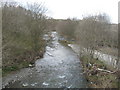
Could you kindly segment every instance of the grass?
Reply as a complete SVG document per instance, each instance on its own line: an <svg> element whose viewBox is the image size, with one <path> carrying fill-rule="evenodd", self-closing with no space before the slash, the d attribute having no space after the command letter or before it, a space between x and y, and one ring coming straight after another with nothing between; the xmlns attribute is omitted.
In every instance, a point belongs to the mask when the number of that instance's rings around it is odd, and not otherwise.
<svg viewBox="0 0 120 90"><path fill-rule="evenodd" d="M3 61L2 72L2 76L5 76L9 74L10 73L14 72L23 68L29 67L29 63L30 64L32 63L33 65L36 59L36 57L42 58L43 55L45 51L46 43L44 40L41 40L39 45L41 46L37 51L37 53L35 52L34 51L31 47L31 42L27 40L25 41L27 42L22 42L24 41L23 38L20 42L20 39L18 44L17 41L15 41L7 46L6 46L4 50L3 48Z"/></svg>
<svg viewBox="0 0 120 90"><path fill-rule="evenodd" d="M65 46L68 46L68 44L74 44L76 42L72 41L62 40L59 40L60 43Z"/></svg>
<svg viewBox="0 0 120 90"><path fill-rule="evenodd" d="M9 67L4 67L2 70L2 76L5 76L10 73L14 71L18 70L18 66L7 66Z"/></svg>
<svg viewBox="0 0 120 90"><path fill-rule="evenodd" d="M18 64L19 63L14 63L14 65L11 65L3 68L2 71L2 75L5 76L13 72L20 70L20 69L29 67L30 62L24 61L22 62ZM16 65L15 66L15 64L16 64Z"/></svg>
<svg viewBox="0 0 120 90"><path fill-rule="evenodd" d="M85 76L88 82L89 82L88 86L91 88L117 88L118 87L118 83L117 76L116 74L106 73L108 72L96 71L93 67L95 64L97 68L105 69L106 70L113 70L113 68L111 69L110 66L108 66L101 61L96 59L91 58L91 60L89 56L82 56L81 59L83 67L83 71L85 72ZM86 65L89 63L92 65L90 66Z"/></svg>

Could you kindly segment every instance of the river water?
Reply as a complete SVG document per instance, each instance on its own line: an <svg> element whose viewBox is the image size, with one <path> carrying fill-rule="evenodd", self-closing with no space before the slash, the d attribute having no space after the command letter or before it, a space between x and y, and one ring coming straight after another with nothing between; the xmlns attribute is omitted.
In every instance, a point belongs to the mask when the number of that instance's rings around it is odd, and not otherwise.
<svg viewBox="0 0 120 90"><path fill-rule="evenodd" d="M52 39L50 43L46 46L46 51L43 58L36 61L35 63L35 67L31 68L30 68L27 70L26 71L30 74L21 76L22 77L18 79L12 83L8 83L10 84L5 87L8 88L85 88L87 87L87 83L84 77L81 64L79 59L75 52L70 48L62 45L58 42L58 36L56 32L52 32L51 35ZM19 73L15 75L17 77L16 75L20 75ZM29 73L28 71L29 69Z"/></svg>

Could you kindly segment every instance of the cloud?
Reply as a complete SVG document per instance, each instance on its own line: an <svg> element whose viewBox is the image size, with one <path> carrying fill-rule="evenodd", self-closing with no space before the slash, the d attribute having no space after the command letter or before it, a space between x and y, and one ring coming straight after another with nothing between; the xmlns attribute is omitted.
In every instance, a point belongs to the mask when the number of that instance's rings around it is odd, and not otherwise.
<svg viewBox="0 0 120 90"><path fill-rule="evenodd" d="M61 19L59 18L63 19L62 18L64 19L70 17L75 17L80 18L83 16L81 15L90 14L95 14L100 12L103 13L101 12L108 14L110 16L111 20L113 23L117 23L118 21L118 1L120 0L15 0L24 4L26 2L32 3L34 2L41 3L39 2L44 2L46 7L48 8L49 12L47 13L49 17L50 15L51 17Z"/></svg>

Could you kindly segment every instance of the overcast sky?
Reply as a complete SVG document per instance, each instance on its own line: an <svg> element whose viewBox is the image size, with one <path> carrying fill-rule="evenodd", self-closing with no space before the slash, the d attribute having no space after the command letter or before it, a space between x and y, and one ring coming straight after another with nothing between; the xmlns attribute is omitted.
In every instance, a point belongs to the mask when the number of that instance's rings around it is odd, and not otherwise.
<svg viewBox="0 0 120 90"><path fill-rule="evenodd" d="M82 15L83 16L90 14L94 14L92 15L99 13L105 13L109 15L111 19L111 22L114 23L118 23L118 1L120 1L120 0L13 0L19 2L23 4L25 4L27 2L31 3L36 2L38 3L43 2L44 4L48 9L47 15L52 17L56 19L63 19L75 17L79 19L82 19Z"/></svg>

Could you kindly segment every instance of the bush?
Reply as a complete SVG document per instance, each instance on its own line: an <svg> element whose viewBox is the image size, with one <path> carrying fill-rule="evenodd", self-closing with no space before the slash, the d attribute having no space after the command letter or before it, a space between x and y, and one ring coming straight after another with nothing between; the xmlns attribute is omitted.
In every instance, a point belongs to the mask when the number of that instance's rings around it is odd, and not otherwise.
<svg viewBox="0 0 120 90"><path fill-rule="evenodd" d="M3 51L2 56L3 63L2 68L3 66L3 71L7 72L9 71L13 71L21 68L24 67L28 66L29 63L34 61L36 58L37 57L41 58L42 57L45 50L46 43L43 39L44 31L46 27L46 17L44 13L45 13L45 9L42 5L41 3L40 5L38 4L28 5L28 9L24 8L16 3L12 2L9 3L5 2L7 3L3 3L2 8L3 15L2 20L3 21L2 23L3 27L2 28L3 44L2 51ZM19 66L16 66L17 65Z"/></svg>

